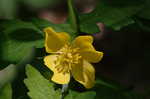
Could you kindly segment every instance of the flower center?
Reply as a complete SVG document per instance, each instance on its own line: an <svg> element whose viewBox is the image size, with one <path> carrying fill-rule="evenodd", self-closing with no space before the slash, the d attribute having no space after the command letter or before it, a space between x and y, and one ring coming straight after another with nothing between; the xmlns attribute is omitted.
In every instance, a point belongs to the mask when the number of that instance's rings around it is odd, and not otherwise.
<svg viewBox="0 0 150 99"><path fill-rule="evenodd" d="M66 73L70 72L70 71L74 65L79 63L79 61L81 58L81 56L78 52L79 48L72 48L71 46L67 45L66 44L63 48L58 51L59 55L58 53L57 59L55 63L56 66L55 67L58 71L59 72Z"/></svg>

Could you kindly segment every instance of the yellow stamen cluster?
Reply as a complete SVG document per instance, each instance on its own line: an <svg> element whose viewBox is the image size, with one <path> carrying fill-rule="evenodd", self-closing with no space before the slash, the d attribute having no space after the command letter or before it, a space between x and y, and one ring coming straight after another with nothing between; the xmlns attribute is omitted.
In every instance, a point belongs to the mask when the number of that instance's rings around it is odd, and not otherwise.
<svg viewBox="0 0 150 99"><path fill-rule="evenodd" d="M58 55L56 60L55 63L55 67L59 73L60 72L61 72L65 74L66 73L70 72L70 71L74 65L79 63L79 61L81 58L81 56L78 52L79 48L73 48L72 46L66 45L64 47L57 52L56 53L60 54Z"/></svg>

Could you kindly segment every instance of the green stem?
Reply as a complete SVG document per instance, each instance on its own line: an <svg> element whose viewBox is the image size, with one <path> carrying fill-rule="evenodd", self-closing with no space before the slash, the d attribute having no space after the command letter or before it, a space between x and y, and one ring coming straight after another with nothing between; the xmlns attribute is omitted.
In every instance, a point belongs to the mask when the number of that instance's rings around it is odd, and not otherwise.
<svg viewBox="0 0 150 99"><path fill-rule="evenodd" d="M62 90L61 91L62 95L61 99L64 99L65 95L68 90L68 84L63 84L62 86Z"/></svg>
<svg viewBox="0 0 150 99"><path fill-rule="evenodd" d="M75 8L73 4L73 0L67 0L69 12L69 17L71 24L72 27L75 33L79 32L79 28L77 20L77 14L75 12Z"/></svg>

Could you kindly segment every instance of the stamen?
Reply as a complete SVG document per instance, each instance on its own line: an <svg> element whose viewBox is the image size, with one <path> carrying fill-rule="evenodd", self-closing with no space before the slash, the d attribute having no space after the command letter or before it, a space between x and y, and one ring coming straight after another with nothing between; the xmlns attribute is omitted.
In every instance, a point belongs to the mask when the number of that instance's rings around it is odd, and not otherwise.
<svg viewBox="0 0 150 99"><path fill-rule="evenodd" d="M62 54L64 52L49 52L52 54Z"/></svg>
<svg viewBox="0 0 150 99"><path fill-rule="evenodd" d="M72 66L79 63L79 61L81 58L81 56L78 52L79 48L72 48L71 46L67 45L64 46L64 47L57 52L52 52L52 54L58 54L56 61L53 63L55 63L55 67L59 73L62 72L63 74L71 72L69 71L72 70Z"/></svg>

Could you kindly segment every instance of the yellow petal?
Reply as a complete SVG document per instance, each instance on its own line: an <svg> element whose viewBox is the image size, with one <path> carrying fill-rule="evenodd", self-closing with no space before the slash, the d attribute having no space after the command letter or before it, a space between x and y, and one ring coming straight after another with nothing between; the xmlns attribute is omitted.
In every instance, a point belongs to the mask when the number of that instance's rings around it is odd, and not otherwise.
<svg viewBox="0 0 150 99"><path fill-rule="evenodd" d="M44 58L44 63L50 70L54 71L55 67L53 66L55 66L55 62L57 59L57 55L49 55Z"/></svg>
<svg viewBox="0 0 150 99"><path fill-rule="evenodd" d="M79 47L81 49L87 48L90 49L94 49L92 45L93 41L93 37L91 36L78 36L78 38L77 36L73 42L73 46L75 47Z"/></svg>
<svg viewBox="0 0 150 99"><path fill-rule="evenodd" d="M51 80L58 84L68 84L70 81L70 73L64 73L66 74L62 73L58 73L56 70L53 75Z"/></svg>
<svg viewBox="0 0 150 99"><path fill-rule="evenodd" d="M84 59L83 64L82 66L76 66L78 67L82 67L82 69L83 70L77 69L83 73L76 73L76 75L73 74L74 79L83 85L87 88L92 88L94 86L95 82L95 70L93 66L88 62L85 60Z"/></svg>
<svg viewBox="0 0 150 99"><path fill-rule="evenodd" d="M46 56L44 59L44 62L47 67L54 72L54 73L51 80L55 82L55 83L62 84L68 84L70 80L70 73L64 73L66 74L60 73L59 73L55 67L55 62L57 58L57 55L48 55L50 56Z"/></svg>
<svg viewBox="0 0 150 99"><path fill-rule="evenodd" d="M88 61L92 63L96 63L100 61L101 61L101 60L103 57L103 52L100 52L95 50L91 50L85 49L86 50L81 50L80 53L81 56Z"/></svg>
<svg viewBox="0 0 150 99"><path fill-rule="evenodd" d="M58 33L54 31L51 27L47 27L49 28L45 28L44 31L46 33L45 46L46 50L48 53L57 51L58 50L62 47L67 43L68 43L69 39L70 41L70 37L67 33L63 32L60 32Z"/></svg>
<svg viewBox="0 0 150 99"><path fill-rule="evenodd" d="M80 48L79 52L84 59L90 62L95 63L99 62L102 58L103 57L103 53L95 50L95 49L92 44L93 42L93 37L91 36L80 36L76 38L75 39L73 42L73 46L76 47Z"/></svg>
<svg viewBox="0 0 150 99"><path fill-rule="evenodd" d="M84 81L83 72L83 60L82 60L78 63L80 64L76 64L72 65L72 72L71 70L72 76L73 76L75 80L80 81Z"/></svg>

